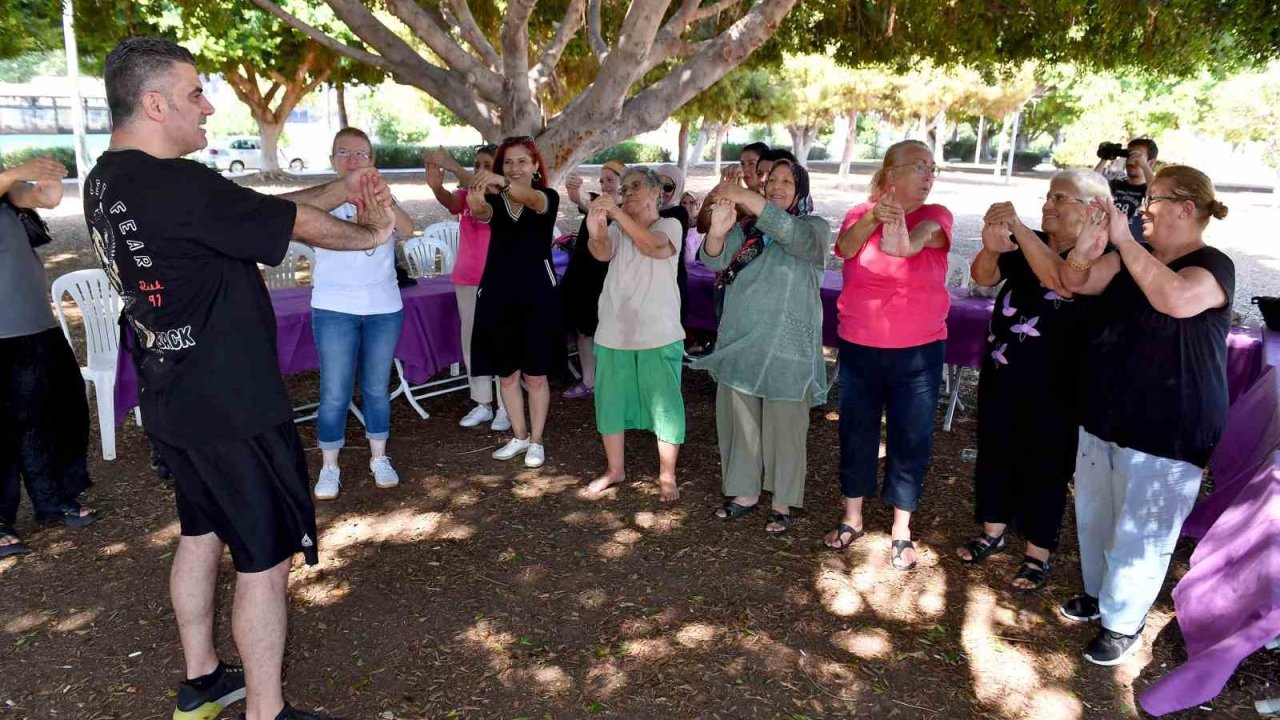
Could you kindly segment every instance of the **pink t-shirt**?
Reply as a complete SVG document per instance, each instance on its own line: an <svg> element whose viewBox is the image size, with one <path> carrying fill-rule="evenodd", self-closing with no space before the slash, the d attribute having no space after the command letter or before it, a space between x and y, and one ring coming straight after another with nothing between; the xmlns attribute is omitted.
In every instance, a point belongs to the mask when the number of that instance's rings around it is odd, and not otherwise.
<svg viewBox="0 0 1280 720"><path fill-rule="evenodd" d="M946 321L951 298L945 286L953 221L952 213L941 205L924 205L906 215L908 232L924 221L938 222L946 237L946 248L926 248L910 258L888 256L881 249L882 227L878 227L854 257L845 259L843 267L843 289L838 299L838 335L848 342L876 348L903 348L924 345L947 337ZM854 207L847 213L841 228L842 233L873 208L874 204L866 203Z"/></svg>
<svg viewBox="0 0 1280 720"><path fill-rule="evenodd" d="M474 218L466 201L468 189L458 189L454 194L462 201L463 209L459 216L459 243L458 254L451 276L454 285L479 286L484 269L490 238L490 226Z"/></svg>

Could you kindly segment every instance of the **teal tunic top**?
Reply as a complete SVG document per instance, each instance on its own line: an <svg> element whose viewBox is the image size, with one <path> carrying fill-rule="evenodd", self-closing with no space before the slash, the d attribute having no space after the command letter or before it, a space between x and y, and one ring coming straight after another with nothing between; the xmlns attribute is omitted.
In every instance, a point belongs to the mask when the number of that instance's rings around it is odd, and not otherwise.
<svg viewBox="0 0 1280 720"><path fill-rule="evenodd" d="M831 251L831 229L826 220L814 215L796 217L768 203L756 226L772 238L760 256L746 266L726 291L715 352L694 362L691 367L709 372L717 381L745 394L777 401L803 401L815 406L824 404L829 387L822 347L822 307L820 293L826 259ZM707 255L705 241L698 254L701 261L708 269L723 271L745 242L745 233L738 225L727 234L722 252L714 257Z"/></svg>

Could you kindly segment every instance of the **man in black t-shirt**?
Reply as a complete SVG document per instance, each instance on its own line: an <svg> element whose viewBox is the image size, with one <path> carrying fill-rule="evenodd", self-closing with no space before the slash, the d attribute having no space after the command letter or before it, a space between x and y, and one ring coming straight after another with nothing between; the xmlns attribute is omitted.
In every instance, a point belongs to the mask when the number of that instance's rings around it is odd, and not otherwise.
<svg viewBox="0 0 1280 720"><path fill-rule="evenodd" d="M1154 140L1147 138L1134 138L1127 144L1128 156L1125 163L1125 176L1120 179L1114 179L1109 182L1116 206L1124 212L1128 218L1130 230L1134 238L1139 241L1144 240L1141 212L1148 188L1154 177L1152 166L1158 155L1158 148ZM1101 160L1094 169L1100 173L1110 161Z"/></svg>
<svg viewBox="0 0 1280 720"><path fill-rule="evenodd" d="M96 252L123 303L122 317L136 336L132 351L140 380L139 402L151 442L174 476L181 536L171 572L171 595L183 646L187 679L179 687L174 718L212 718L226 705L245 697L247 720L312 720L320 716L292 709L282 698L281 675L287 616L286 587L292 556L300 550L309 564L317 563L315 518L305 460L278 365L274 312L257 264L279 265L292 239L333 250L372 249L387 241L393 229L389 195L374 171L274 198L242 187L198 163L180 158L207 145L202 123L214 110L204 96L191 53L168 41L138 37L122 40L107 57L104 75L113 128L110 147L85 180L84 211ZM213 613L219 561L227 545L237 572L233 630L244 668L220 663L213 642ZM326 211L350 200L363 208L354 224L336 220Z"/></svg>

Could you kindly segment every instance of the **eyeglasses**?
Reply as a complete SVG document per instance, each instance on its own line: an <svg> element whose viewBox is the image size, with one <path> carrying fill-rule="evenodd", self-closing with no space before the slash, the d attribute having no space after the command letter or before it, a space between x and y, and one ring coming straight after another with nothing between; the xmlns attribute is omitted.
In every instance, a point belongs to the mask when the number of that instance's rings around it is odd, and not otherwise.
<svg viewBox="0 0 1280 720"><path fill-rule="evenodd" d="M916 161L915 163L903 164L891 166L891 169L900 168L910 168L917 174L923 176L931 175L937 177L941 172L941 168L934 164L930 164L923 161Z"/></svg>
<svg viewBox="0 0 1280 720"><path fill-rule="evenodd" d="M669 193L673 193L676 189L676 184L662 184L660 187L664 192Z"/></svg>
<svg viewBox="0 0 1280 720"><path fill-rule="evenodd" d="M621 186L619 192L621 196L626 197L642 190L647 184L638 180L637 181Z"/></svg>
<svg viewBox="0 0 1280 720"><path fill-rule="evenodd" d="M1048 193L1045 198L1047 203L1055 206L1059 206L1071 203L1089 204L1084 200L1079 198L1075 198L1062 193Z"/></svg>
<svg viewBox="0 0 1280 720"><path fill-rule="evenodd" d="M1177 201L1181 199L1174 196L1167 196L1147 195L1144 199L1141 205L1142 209L1146 210L1155 202L1164 200L1171 201Z"/></svg>
<svg viewBox="0 0 1280 720"><path fill-rule="evenodd" d="M361 159L368 160L371 158L371 153L366 151L354 151L343 149L338 149L334 154L336 158L345 159L351 157L356 157Z"/></svg>

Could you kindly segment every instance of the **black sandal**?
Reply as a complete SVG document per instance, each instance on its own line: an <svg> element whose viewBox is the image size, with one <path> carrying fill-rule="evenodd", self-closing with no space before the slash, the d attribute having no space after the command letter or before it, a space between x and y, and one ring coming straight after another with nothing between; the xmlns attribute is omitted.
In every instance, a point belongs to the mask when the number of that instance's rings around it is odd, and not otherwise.
<svg viewBox="0 0 1280 720"><path fill-rule="evenodd" d="M759 504L748 506L744 506L732 501L725 501L714 513L716 518L725 521L735 520L757 510ZM720 511L724 511L725 515L719 515Z"/></svg>
<svg viewBox="0 0 1280 720"><path fill-rule="evenodd" d="M970 559L967 560L957 555L958 559L967 564L978 564L992 555L1003 552L1006 548L1005 533L994 537L983 532L976 538L968 542L964 547L970 554Z"/></svg>
<svg viewBox="0 0 1280 720"><path fill-rule="evenodd" d="M1039 589L1047 582L1047 578L1050 568L1050 564L1047 560L1043 561L1026 554L1023 559L1023 563L1019 570L1016 574L1014 580L1028 580L1033 584L1029 587L1021 587L1013 585L1013 589L1020 592L1031 592Z"/></svg>
<svg viewBox="0 0 1280 720"><path fill-rule="evenodd" d="M37 519L37 523L43 527L49 527L60 524L68 528L83 528L96 522L99 518L96 510L90 510L88 514L81 514L82 508L78 503L63 503L58 507L58 511L52 515Z"/></svg>
<svg viewBox="0 0 1280 720"><path fill-rule="evenodd" d="M792 520L792 515L783 513L776 511L771 511L767 516L766 530L765 531L768 535L775 536L779 536L784 534L789 530ZM767 525L772 523L781 526L781 529L775 530L768 529Z"/></svg>
<svg viewBox="0 0 1280 720"><path fill-rule="evenodd" d="M865 534L865 530L856 530L847 524L841 523L835 527L837 545L833 546L823 543L826 548L835 552L844 551ZM846 533L850 535L847 541L841 539Z"/></svg>
<svg viewBox="0 0 1280 720"><path fill-rule="evenodd" d="M910 562L909 564L903 564L902 559L903 552L907 549L915 549L913 541L907 540L892 540L891 545L892 549L891 562L892 567L898 571L909 571L916 567L918 560Z"/></svg>
<svg viewBox="0 0 1280 720"><path fill-rule="evenodd" d="M13 556L29 554L31 550L21 539L16 533L6 526L0 524L0 539L11 538L14 542L0 546L0 559Z"/></svg>

